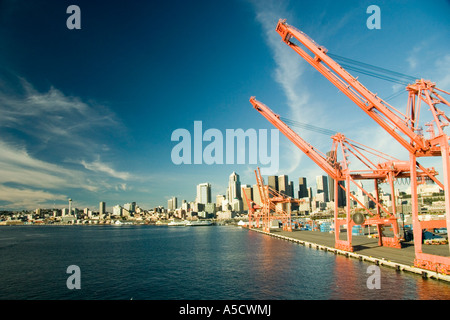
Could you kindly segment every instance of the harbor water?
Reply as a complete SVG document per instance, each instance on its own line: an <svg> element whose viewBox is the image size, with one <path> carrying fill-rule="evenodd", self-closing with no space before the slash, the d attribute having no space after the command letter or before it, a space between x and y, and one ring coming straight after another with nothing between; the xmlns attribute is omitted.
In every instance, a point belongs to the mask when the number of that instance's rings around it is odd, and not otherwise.
<svg viewBox="0 0 450 320"><path fill-rule="evenodd" d="M98 225L84 226L6 226L0 228L0 300L7 300L219 300L346 300L350 299L373 300L450 300L450 283L423 279L418 275L401 272L385 267L380 267L379 289L368 284L372 264L317 250L233 226L174 227L141 225ZM69 289L67 283L72 274L66 268L74 265L79 267L79 289Z"/></svg>

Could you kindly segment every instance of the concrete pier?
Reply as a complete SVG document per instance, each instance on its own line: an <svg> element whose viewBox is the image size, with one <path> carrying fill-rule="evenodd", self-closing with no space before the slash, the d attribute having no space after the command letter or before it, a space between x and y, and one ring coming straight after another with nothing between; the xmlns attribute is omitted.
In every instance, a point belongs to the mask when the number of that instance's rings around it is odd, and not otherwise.
<svg viewBox="0 0 450 320"><path fill-rule="evenodd" d="M335 238L334 233L315 231L306 231L294 230L291 232L278 229L272 229L269 233L257 228L252 228L248 230L259 232L274 237L296 243L318 250L323 250L330 253L343 255L347 257L370 262L380 266L384 266L394 268L399 271L410 272L420 275L425 278L440 280L450 282L450 276L427 270L415 267L414 262L415 254L413 242L404 242L404 248L400 249L378 246L378 239L365 236L352 236L352 244L354 248L354 252L350 252L334 248ZM447 245L432 245L424 246L424 252L432 254L449 255Z"/></svg>

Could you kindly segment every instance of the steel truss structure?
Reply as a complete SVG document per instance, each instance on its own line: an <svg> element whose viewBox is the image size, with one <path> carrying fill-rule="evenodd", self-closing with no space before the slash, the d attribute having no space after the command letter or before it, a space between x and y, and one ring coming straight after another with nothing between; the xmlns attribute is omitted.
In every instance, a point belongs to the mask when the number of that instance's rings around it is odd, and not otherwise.
<svg viewBox="0 0 450 320"><path fill-rule="evenodd" d="M249 228L253 228L253 222L255 222L256 229L260 227L260 220L262 223L262 229L266 232L270 232L273 221L277 220L281 221L282 229L286 231L292 231L292 225L291 212L290 208L284 209L284 204L300 203L304 201L292 198L275 190L269 186L265 184L259 168L255 171L255 175L259 194L261 201L261 205L259 205L247 197L244 191L243 193L249 209L248 212Z"/></svg>
<svg viewBox="0 0 450 320"><path fill-rule="evenodd" d="M401 248L401 238L397 220L395 204L394 180L402 178L411 178L410 167L408 161L402 161L349 139L342 134L338 133L332 136L332 146L328 156L324 154L301 138L297 133L281 120L279 115L275 114L271 109L251 96L250 101L254 108L262 115L322 169L334 180L335 201L334 206L335 240L336 248L348 251L353 251L352 238L352 229L354 225L376 226L378 233L379 245L397 248ZM417 178L420 184L427 180L436 180L437 172L432 168L426 169L417 163ZM380 183L388 183L392 194L392 210L382 203L379 187ZM347 204L345 218L339 218L338 201L338 188L345 190ZM371 211L366 204L362 203L351 191L351 186L356 187L375 204L375 212ZM360 221L354 218L355 211L349 205L351 200L355 201L365 211L367 218ZM375 195L371 194L357 182L362 180L373 181ZM383 236L382 227L393 226L394 237ZM350 169L350 163L354 158L362 164L362 169ZM340 239L340 229L344 224L347 229L347 240ZM376 164L374 158L385 160ZM345 185L338 182L345 181Z"/></svg>
<svg viewBox="0 0 450 320"><path fill-rule="evenodd" d="M287 24L285 20L280 20L275 28L284 42L317 70L405 148L409 153L409 163L411 182L411 195L415 256L415 266L440 273L450 274L450 256L441 256L424 253L422 249L422 230L435 227L446 228L450 227L450 157L449 136L442 130L450 124L450 119L438 106L450 106L450 103L442 96L450 93L436 87L435 83L428 80L419 79L405 87L409 95L405 113L401 112L370 91L327 54L327 49L317 44L303 32ZM438 183L444 191L445 199L445 219L432 221L420 221L418 211L417 178L418 174L417 157L442 157L443 183ZM425 123L429 137L425 137L420 123L421 103L425 105L431 113L431 121Z"/></svg>

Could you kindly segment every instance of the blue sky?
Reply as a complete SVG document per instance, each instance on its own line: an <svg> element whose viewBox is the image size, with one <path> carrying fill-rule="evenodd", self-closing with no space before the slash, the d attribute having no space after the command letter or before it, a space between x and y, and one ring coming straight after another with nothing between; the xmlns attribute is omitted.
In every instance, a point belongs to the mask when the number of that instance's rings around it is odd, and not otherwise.
<svg viewBox="0 0 450 320"><path fill-rule="evenodd" d="M450 3L446 1L258 1L241 0L221 1L33 1L5 0L0 3L0 209L13 209L67 206L67 198L72 198L75 206L97 208L99 201L106 201L108 207L134 201L145 209L167 204L167 199L172 196L191 201L195 199L196 185L205 182L212 183L212 195L225 194L229 174L236 170L242 183L255 184L254 165L175 165L171 159L171 150L177 143L170 140L173 130L184 128L193 133L194 121L202 121L203 129L214 128L223 132L227 129L273 129L271 125L252 108L248 98L254 96L282 116L341 132L349 137L392 155L405 158L406 152L347 98L282 42L275 30L276 22L281 18L306 33L331 53L434 81L443 89L450 90ZM280 135L280 174L287 174L296 186L299 176L306 176L310 186L315 187L314 177L324 173L286 139ZM402 88L397 85L361 75L359 80L372 91L385 98ZM81 8L81 30L68 30L66 8L74 3ZM377 4L381 10L381 30L369 30L366 25L368 5ZM331 146L331 138L304 131L302 137L324 152ZM406 106L407 95L402 94L390 102L400 108Z"/></svg>

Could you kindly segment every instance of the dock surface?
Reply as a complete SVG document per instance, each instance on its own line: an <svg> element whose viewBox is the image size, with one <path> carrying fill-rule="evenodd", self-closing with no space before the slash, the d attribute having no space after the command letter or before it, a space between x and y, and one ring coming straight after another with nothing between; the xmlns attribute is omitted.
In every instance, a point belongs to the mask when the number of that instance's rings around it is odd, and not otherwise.
<svg viewBox="0 0 450 320"><path fill-rule="evenodd" d="M269 232L266 232L261 229L255 228L251 228L250 230L258 232L285 240L294 242L320 250L328 251L332 253L344 255L361 260L372 262L376 264L395 268L400 271L412 272L421 275L423 277L446 281L450 282L450 276L415 267L414 268L415 251L413 242L404 242L401 249L379 246L377 238L372 238L362 235L352 235L353 252L349 252L334 248L335 241L335 237L334 233L315 231L307 231L294 229L293 231L284 231L281 229L273 229ZM423 244L423 252L443 256L449 256L449 245L427 245Z"/></svg>

